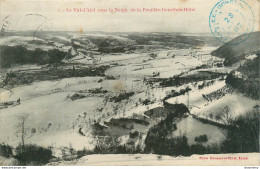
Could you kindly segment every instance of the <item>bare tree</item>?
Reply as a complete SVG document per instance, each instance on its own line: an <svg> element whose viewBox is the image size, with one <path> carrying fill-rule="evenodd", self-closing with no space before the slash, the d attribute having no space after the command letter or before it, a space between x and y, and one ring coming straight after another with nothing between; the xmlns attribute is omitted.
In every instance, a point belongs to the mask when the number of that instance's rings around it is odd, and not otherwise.
<svg viewBox="0 0 260 169"><path fill-rule="evenodd" d="M17 128L17 136L21 138L21 143L24 150L25 140L25 139L29 132L29 128L27 127L26 126L26 122L29 116L28 114L22 114L18 116L17 115L18 123L16 126Z"/></svg>
<svg viewBox="0 0 260 169"><path fill-rule="evenodd" d="M221 118L223 122L225 125L229 125L233 123L234 120L231 114L232 114L231 111L231 109L227 106L225 106L224 108L223 106Z"/></svg>
<svg viewBox="0 0 260 169"><path fill-rule="evenodd" d="M4 34L8 26L9 22L8 20L9 16L9 15L5 17L2 22L3 22L2 27L1 25L0 36L4 36Z"/></svg>
<svg viewBox="0 0 260 169"><path fill-rule="evenodd" d="M105 132L106 131L101 130L96 126L94 124L93 129L91 133L92 134L93 140L92 144L93 144L97 147L101 148L103 145L105 141L106 137L108 137Z"/></svg>

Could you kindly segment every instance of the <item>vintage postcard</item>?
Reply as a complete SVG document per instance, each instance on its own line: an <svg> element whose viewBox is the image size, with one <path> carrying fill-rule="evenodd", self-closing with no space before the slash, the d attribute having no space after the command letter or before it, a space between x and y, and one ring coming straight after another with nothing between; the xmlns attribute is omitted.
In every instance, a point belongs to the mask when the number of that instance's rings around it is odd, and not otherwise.
<svg viewBox="0 0 260 169"><path fill-rule="evenodd" d="M259 18L260 0L78 0L0 0L0 166L154 166L259 166L259 136L260 78L259 73L260 39Z"/></svg>

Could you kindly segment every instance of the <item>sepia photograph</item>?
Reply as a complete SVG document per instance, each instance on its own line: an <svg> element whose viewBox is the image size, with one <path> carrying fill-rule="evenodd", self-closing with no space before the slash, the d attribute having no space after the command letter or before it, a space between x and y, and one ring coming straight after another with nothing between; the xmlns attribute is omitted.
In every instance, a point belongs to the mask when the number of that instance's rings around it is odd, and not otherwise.
<svg viewBox="0 0 260 169"><path fill-rule="evenodd" d="M4 166L43 166L47 167L62 166L135 166L244 166L260 166L259 145L260 73L259 69L260 43L259 11L260 7L260 0L81 0L38 0L0 0L0 166L4 169Z"/></svg>

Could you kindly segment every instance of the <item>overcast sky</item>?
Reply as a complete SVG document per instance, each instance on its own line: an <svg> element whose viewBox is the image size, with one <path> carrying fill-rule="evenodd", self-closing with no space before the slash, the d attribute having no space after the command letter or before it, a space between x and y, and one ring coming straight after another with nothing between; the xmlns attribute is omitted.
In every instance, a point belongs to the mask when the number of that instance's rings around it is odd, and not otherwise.
<svg viewBox="0 0 260 169"><path fill-rule="evenodd" d="M8 30L28 30L43 29L69 31L81 31L85 32L90 31L99 31L130 32L134 31L159 32L183 32L208 33L210 32L209 23L209 16L212 9L219 0L101 0L71 1L42 1L30 0L23 1L14 0L16 1L0 0L0 17L2 21L5 16L10 15ZM137 13L96 13L77 13L73 12L69 13L63 12L58 12L58 9L62 10L68 8L94 8L98 9L117 8L135 8L195 8L195 12L179 12ZM257 0L247 0L253 9L253 11L258 12L255 16L255 30L259 30L259 3ZM38 14L36 15L27 15L29 14Z"/></svg>

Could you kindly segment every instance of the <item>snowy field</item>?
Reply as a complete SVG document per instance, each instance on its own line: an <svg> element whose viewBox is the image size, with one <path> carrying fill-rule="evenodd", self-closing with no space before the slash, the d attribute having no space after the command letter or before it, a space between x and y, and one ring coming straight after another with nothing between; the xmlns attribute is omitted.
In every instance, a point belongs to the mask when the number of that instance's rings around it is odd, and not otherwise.
<svg viewBox="0 0 260 169"><path fill-rule="evenodd" d="M105 77L72 77L59 80L34 82L28 85L18 86L8 90L3 88L0 91L0 103L15 101L20 99L21 104L0 109L0 142L4 142L14 146L18 145L20 141L16 134L17 130L17 124L20 115L27 114L29 115L26 125L29 134L26 139L26 143L34 143L38 145L46 147L50 146L54 147L54 156L60 156L59 147L69 147L70 145L77 150L93 148L93 139L91 133L91 125L98 122L102 125L112 119L127 118L131 118L136 114L144 116L144 112L154 108L163 106L162 100L171 90L179 91L188 87L192 89L189 93L168 99L167 102L172 104L177 103L182 103L188 106L191 114L199 115L201 117L207 117L207 113L217 114L224 104L230 106L232 112L236 112L235 116L242 114L254 106L257 102L243 96L233 94L224 96L219 100L209 103L201 96L225 87L225 80L217 79L215 83L202 89L198 90L194 82L188 83L181 86L165 87L158 87L153 88L144 82L144 77L169 78L183 73L183 77L198 73L194 68L207 64L213 59L209 54L211 48L191 50L167 50L155 52L157 56L156 58L151 58L151 53L115 54L103 55L101 61L95 66L111 64L116 64L105 72L105 76L116 78L114 79L108 79ZM178 131L173 132L174 135L185 134L189 140L189 144L193 144L196 136L207 134L209 138L207 145L221 141L224 137L223 131L212 125L203 123L188 116L177 124ZM106 100L125 92L134 92L134 95L125 100L116 103ZM221 68L204 68L200 70L206 71L226 73L231 71L231 69ZM28 71L42 69L38 65L27 66L19 67L19 70ZM101 88L108 91L103 94L91 94L87 90ZM149 128L158 122L151 119L148 127L140 129L145 135ZM78 57L76 62L81 63L88 64L88 58L84 58ZM123 132L121 127L122 140L127 140L129 136L129 132ZM84 94L84 98L72 100L72 95L77 94ZM153 102L145 105L140 102L148 99ZM158 160L158 164L162 165L168 162L167 158L163 161ZM86 165L83 157L82 161L76 165ZM134 157L122 156L127 161ZM203 57L199 57L195 54L204 53ZM80 128L85 135L84 137L79 132ZM198 81L197 85L203 84L203 81ZM241 103L247 103L246 106L241 107ZM87 165L96 165L95 161ZM113 164L104 160L104 164ZM143 165L147 160L141 159ZM151 158L157 158L156 155L151 155ZM13 71L18 69L12 68Z"/></svg>
<svg viewBox="0 0 260 169"><path fill-rule="evenodd" d="M73 145L74 148L81 149L84 147L91 147L91 139L79 135L78 130L80 127L88 128L91 123L101 117L104 113L109 112L113 113L112 109L115 104L106 105L102 113L96 110L101 106L105 106L102 103L104 99L103 96L89 95L85 98L72 101L69 97L78 92L101 87L105 90L109 90L108 96L119 93L123 91L134 91L136 94L123 104L122 110L125 106L125 117L131 117L134 113L141 114L149 109L162 105L160 100L164 97L167 91L174 89L174 87L165 88L165 89L150 88L144 84L142 78L145 76L152 76L154 71L160 72L160 77L172 76L180 73L182 69L186 71L193 67L200 66L203 62L195 62L196 58L190 56L171 58L168 55L174 51L162 51L158 53L158 58L151 60L149 54L137 54L105 56L100 64L108 62L116 62L124 65L113 67L106 72L106 75L116 76L125 75L116 80L107 80L102 77L92 77L70 78L54 81L45 81L35 82L29 85L20 86L10 89L12 90L1 89L0 93L1 103L12 101L21 100L21 104L16 106L11 106L1 109L0 116L1 121L0 126L0 131L1 135L0 142L7 142L13 146L17 145L20 141L16 136L16 126L17 116L24 114L30 114L27 123L30 133L25 142L35 143L43 146L47 146L51 145L55 147ZM135 103L141 98L152 98L155 102L154 104L145 106L140 104L136 107ZM101 118L101 122L113 118L124 117L120 114ZM24 70L39 69L37 66L23 66L18 70ZM36 128L36 134L30 132ZM87 135L91 132L85 128ZM83 118L83 112L88 114ZM82 144L78 143L82 139ZM97 81L104 80L100 83Z"/></svg>

